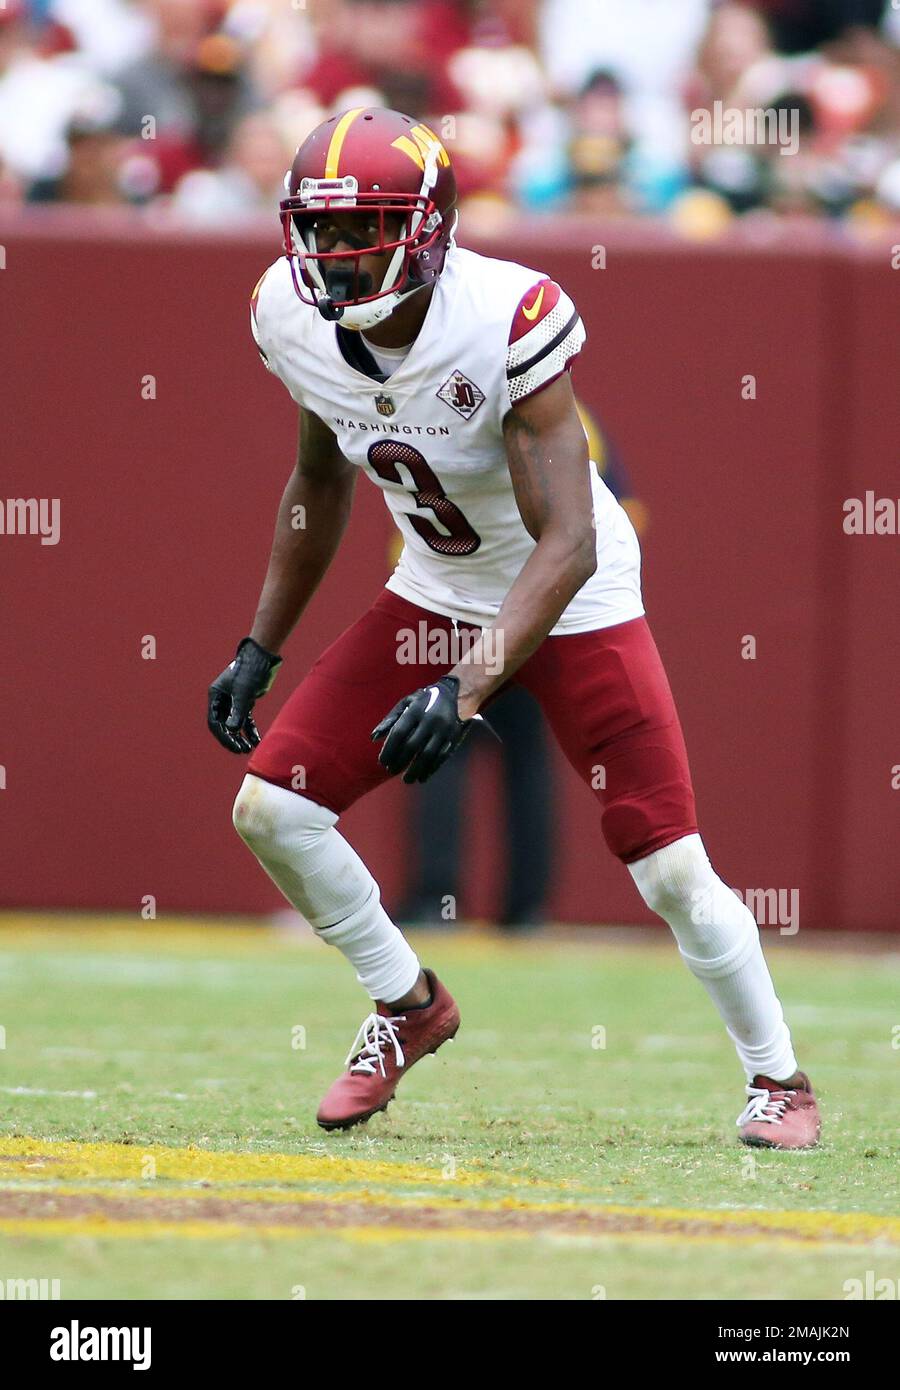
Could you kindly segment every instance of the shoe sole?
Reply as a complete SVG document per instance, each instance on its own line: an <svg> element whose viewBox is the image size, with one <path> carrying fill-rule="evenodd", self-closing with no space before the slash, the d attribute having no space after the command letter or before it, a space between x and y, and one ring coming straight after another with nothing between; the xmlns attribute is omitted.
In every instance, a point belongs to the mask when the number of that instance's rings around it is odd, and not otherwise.
<svg viewBox="0 0 900 1390"><path fill-rule="evenodd" d="M819 1142L818 1138L811 1143L801 1145L787 1146L757 1137L747 1137L739 1136L739 1142L749 1147L757 1147L765 1149L788 1152L795 1151L808 1151L818 1146Z"/></svg>
<svg viewBox="0 0 900 1390"><path fill-rule="evenodd" d="M385 1111L393 1098L392 1095L384 1104L360 1115L352 1116L345 1120L335 1121L325 1121L317 1119L318 1126L330 1133L337 1130L347 1130L357 1125L365 1123L376 1114Z"/></svg>
<svg viewBox="0 0 900 1390"><path fill-rule="evenodd" d="M324 1121L317 1118L318 1126L327 1131L346 1130L366 1122L376 1114L386 1111L389 1104L395 1098L396 1090L383 1104L367 1112L337 1121ZM433 1055L440 1047L454 1039L460 1026L458 1022L456 1029L421 1056Z"/></svg>

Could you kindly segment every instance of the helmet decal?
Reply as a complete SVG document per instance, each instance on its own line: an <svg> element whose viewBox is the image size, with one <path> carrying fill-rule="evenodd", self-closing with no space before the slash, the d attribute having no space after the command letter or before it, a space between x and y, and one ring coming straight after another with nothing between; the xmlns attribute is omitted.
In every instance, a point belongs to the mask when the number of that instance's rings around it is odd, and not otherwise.
<svg viewBox="0 0 900 1390"><path fill-rule="evenodd" d="M421 171L425 171L425 160L435 146L438 162L444 167L448 167L450 163L449 157L444 147L436 135L425 124L419 124L411 129L409 136L401 136L392 142L392 147L400 150L408 155Z"/></svg>

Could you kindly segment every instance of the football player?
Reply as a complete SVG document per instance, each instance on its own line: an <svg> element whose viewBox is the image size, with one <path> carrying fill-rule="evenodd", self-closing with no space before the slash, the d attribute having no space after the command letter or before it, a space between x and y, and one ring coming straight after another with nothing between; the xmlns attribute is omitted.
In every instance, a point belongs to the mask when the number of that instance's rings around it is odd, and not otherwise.
<svg viewBox="0 0 900 1390"><path fill-rule="evenodd" d="M409 1067L456 1035L460 1014L447 988L426 968L382 907L378 884L335 826L345 808L393 775L422 782L440 769L508 682L520 683L536 697L566 756L595 795L606 845L626 864L644 901L669 924L688 968L700 979L721 1016L747 1075L747 1105L737 1123L743 1142L791 1150L816 1144L820 1119L810 1082L799 1069L752 914L712 869L698 830L686 750L672 694L641 605L639 544L629 519L592 465L568 373L586 338L580 316L566 292L544 273L457 247L456 185L448 153L433 132L407 115L380 108L355 108L322 123L298 149L280 206L286 251L262 276L252 296L251 325L261 356L300 407L298 459L280 503L269 564L251 631L209 691L209 728L226 748L251 760L233 809L236 828L271 878L322 939L343 951L374 1004L317 1116L324 1129L351 1127L385 1108ZM291 695L261 742L251 711L281 666L281 649L338 550L359 472L380 488L406 543L396 569L372 607L322 654ZM434 665L432 636L466 641L458 661ZM429 635L410 663L409 633Z"/></svg>

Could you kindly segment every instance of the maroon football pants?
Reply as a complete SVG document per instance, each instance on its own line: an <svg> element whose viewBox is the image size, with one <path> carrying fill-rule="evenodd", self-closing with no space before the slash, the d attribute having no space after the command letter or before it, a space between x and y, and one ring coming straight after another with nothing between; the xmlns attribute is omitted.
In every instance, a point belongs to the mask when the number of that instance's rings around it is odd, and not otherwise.
<svg viewBox="0 0 900 1390"><path fill-rule="evenodd" d="M611 627L578 634L548 637L512 678L538 700L566 757L600 802L602 831L611 851L627 864L698 830L686 747L668 681L646 619L640 618ZM425 658L420 664L397 660L403 636L425 622L429 634L452 633L452 620L417 606L385 589L370 610L327 648L289 698L251 758L248 771L267 781L297 791L338 814L389 777L378 761L380 746L370 740L371 731L400 698L446 674L455 662L439 667ZM460 623L459 627L476 636L479 629Z"/></svg>

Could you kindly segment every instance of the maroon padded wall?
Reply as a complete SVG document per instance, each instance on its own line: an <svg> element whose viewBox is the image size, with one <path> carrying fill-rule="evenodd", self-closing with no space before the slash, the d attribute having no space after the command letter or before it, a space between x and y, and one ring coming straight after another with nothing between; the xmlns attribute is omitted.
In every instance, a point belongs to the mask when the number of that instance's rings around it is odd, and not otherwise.
<svg viewBox="0 0 900 1390"><path fill-rule="evenodd" d="M862 250L806 225L760 236L739 230L716 246L686 246L658 228L545 223L517 229L514 240L473 242L491 254L512 255L558 277L580 306L590 337L574 377L579 396L603 419L650 514L644 542L646 605L677 696L688 738L704 835L717 866L735 886L800 890L801 924L858 929L895 927L900 887L900 791L891 788L891 768L900 762L900 536L845 536L841 503L868 490L899 498L897 284L889 252L900 230ZM0 591L5 718L0 740L3 904L137 908L146 893L166 912L266 912L279 899L230 828L230 804L242 767L206 734L205 689L248 627L265 564L276 504L293 459L295 411L285 392L259 365L247 328L247 294L279 247L267 230L213 240L115 218L102 225L60 212L0 218L4 352L0 497L59 497L63 538L53 547L28 536L0 536ZM369 603L386 577L392 526L377 491L361 482L346 544L289 647L286 668L259 714L263 726L316 653ZM559 760L559 861L551 912L564 921L648 921L625 870L603 853L594 801ZM342 826L381 880L389 907L402 889L409 798L394 784L350 810ZM501 857L491 768L475 774L467 910L490 911ZM757 377L757 400L741 399L744 375ZM143 636L156 638L156 660L141 659ZM756 660L741 659L742 638L756 638ZM606 269L593 269L592 246L606 246ZM145 375L156 377L156 400L141 399Z"/></svg>

